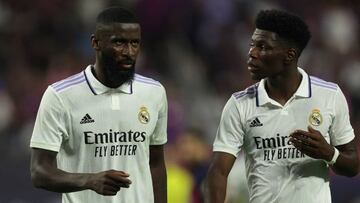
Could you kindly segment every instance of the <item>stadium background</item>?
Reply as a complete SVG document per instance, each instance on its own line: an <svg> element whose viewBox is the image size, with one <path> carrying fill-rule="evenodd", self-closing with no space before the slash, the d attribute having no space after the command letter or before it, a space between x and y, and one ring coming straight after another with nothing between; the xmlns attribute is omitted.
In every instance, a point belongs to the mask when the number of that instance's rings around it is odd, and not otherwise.
<svg viewBox="0 0 360 203"><path fill-rule="evenodd" d="M282 0L272 1L228 0L122 0L120 5L135 9L142 23L143 46L137 65L137 71L161 81L167 89L169 104L169 143L166 148L169 182L169 203L201 202L201 182L205 175L211 153L211 144L214 138L222 107L233 92L243 89L252 83L246 69L246 62L249 40L254 28L253 21L256 14L262 8L280 8L297 13L307 21L313 36L300 61L300 65L310 73L327 80L339 83L349 102L353 126L357 135L360 135L360 12L360 3L356 1L309 1ZM0 5L0 153L0 203L55 203L60 201L60 195L33 188L30 183L29 164L30 151L28 146L38 106L43 92L48 84L80 71L88 64L94 62L94 53L90 45L90 36L94 27L94 18L102 8L112 5L119 5L118 1L76 0L1 0ZM334 203L353 203L360 202L360 175L352 179L332 175L331 183ZM243 166L241 156L231 174L229 194L229 202L246 203L246 191Z"/></svg>

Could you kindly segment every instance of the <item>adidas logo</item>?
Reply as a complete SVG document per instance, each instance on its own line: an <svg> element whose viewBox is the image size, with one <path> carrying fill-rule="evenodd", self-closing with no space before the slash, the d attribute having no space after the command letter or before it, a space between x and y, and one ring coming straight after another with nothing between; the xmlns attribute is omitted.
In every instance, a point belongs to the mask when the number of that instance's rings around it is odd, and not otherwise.
<svg viewBox="0 0 360 203"><path fill-rule="evenodd" d="M95 122L94 119L91 118L89 114L87 114L81 119L80 124L83 124Z"/></svg>
<svg viewBox="0 0 360 203"><path fill-rule="evenodd" d="M263 126L263 122L262 124L259 119L257 117L250 123L250 127L258 127Z"/></svg>

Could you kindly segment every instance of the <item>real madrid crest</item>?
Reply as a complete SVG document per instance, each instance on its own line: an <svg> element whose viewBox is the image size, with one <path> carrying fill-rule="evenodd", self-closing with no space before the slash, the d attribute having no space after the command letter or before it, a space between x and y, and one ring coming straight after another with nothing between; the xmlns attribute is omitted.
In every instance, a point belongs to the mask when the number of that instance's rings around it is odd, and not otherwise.
<svg viewBox="0 0 360 203"><path fill-rule="evenodd" d="M323 120L322 116L319 109L313 109L309 117L309 121L311 125L316 126L322 125L321 124Z"/></svg>
<svg viewBox="0 0 360 203"><path fill-rule="evenodd" d="M141 106L139 111L138 118L141 123L146 124L150 121L150 115L146 107L142 106Z"/></svg>

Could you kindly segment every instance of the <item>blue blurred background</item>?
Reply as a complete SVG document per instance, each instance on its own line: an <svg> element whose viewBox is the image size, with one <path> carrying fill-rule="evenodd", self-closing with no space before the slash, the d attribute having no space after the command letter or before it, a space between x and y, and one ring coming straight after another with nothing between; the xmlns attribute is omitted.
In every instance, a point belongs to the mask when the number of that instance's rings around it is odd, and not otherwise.
<svg viewBox="0 0 360 203"><path fill-rule="evenodd" d="M201 187L211 156L211 145L215 135L222 108L232 93L243 89L252 83L247 72L246 63L250 37L254 29L253 21L259 9L274 8L286 9L303 17L310 27L313 37L300 60L300 65L310 73L324 79L338 83L342 88L348 100L351 113L351 120L356 134L360 135L360 5L359 1L320 0L316 1L279 0L275 1L229 0L128 0L120 1L102 0L1 0L0 5L0 151L2 156L0 164L0 203L60 203L60 195L33 188L30 182L29 165L29 143L36 114L42 94L49 84L82 70L86 65L94 62L94 52L90 45L90 35L94 30L95 17L100 10L111 5L120 5L135 10L141 21L143 41L141 54L137 63L137 71L160 81L167 89L169 105L169 126L168 130L169 142L166 148L166 160L168 169L169 203L201 203ZM360 175L352 179L332 175L331 183L334 203L360 203ZM240 155L230 175L227 203L246 203L247 194L242 157Z"/></svg>

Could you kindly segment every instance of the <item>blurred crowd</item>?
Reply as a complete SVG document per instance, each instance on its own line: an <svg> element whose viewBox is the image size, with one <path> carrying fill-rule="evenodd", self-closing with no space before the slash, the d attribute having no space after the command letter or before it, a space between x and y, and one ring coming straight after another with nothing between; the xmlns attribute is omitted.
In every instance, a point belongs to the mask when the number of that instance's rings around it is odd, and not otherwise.
<svg viewBox="0 0 360 203"><path fill-rule="evenodd" d="M94 53L90 43L90 35L94 30L95 17L101 9L113 5L120 5L134 10L140 19L142 30L142 50L136 66L138 72L162 82L167 91L169 104L168 143L166 149L166 160L168 169L169 203L202 203L202 185L211 156L211 145L215 135L223 106L232 93L243 89L254 82L250 80L246 64L250 38L254 28L254 18L259 10L271 8L285 9L302 17L309 25L313 37L300 59L299 65L313 75L339 84L347 97L350 108L351 119L356 135L360 135L360 15L360 3L356 1L321 0L317 1L304 0L300 2L295 0L169 0L125 0L121 1L101 0L0 0L0 85L0 152L3 157L0 163L0 203L51 203L60 201L60 195L35 189L31 186L29 170L30 151L28 145L41 96L48 85L82 70L89 64L94 63ZM334 203L351 203L360 202L360 176L350 179L333 175L331 183ZM232 170L227 198L229 203L246 203L247 192L241 155ZM360 149L360 142L356 140Z"/></svg>

